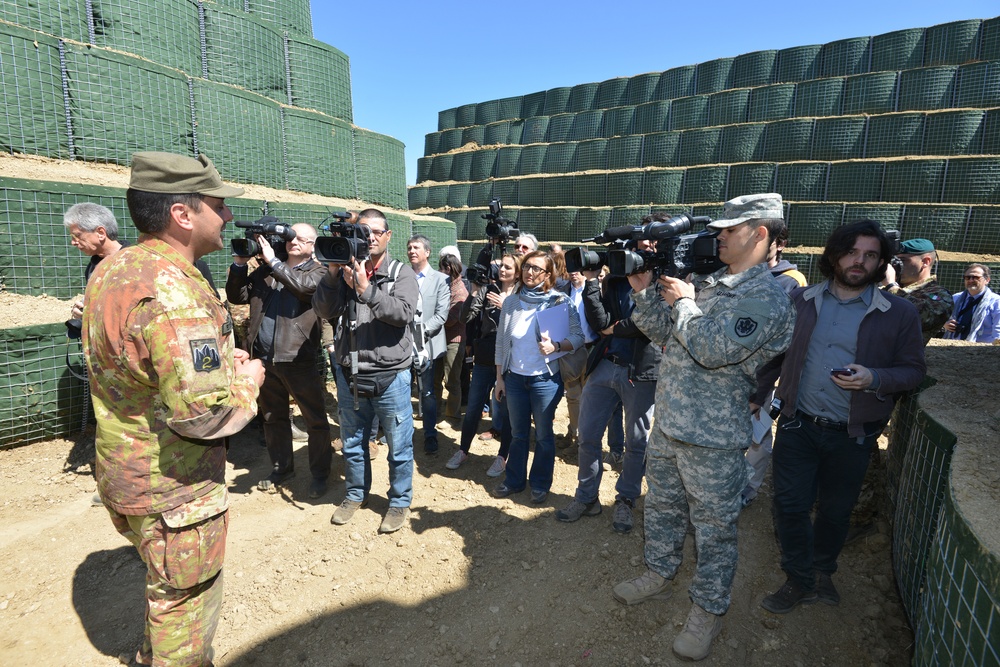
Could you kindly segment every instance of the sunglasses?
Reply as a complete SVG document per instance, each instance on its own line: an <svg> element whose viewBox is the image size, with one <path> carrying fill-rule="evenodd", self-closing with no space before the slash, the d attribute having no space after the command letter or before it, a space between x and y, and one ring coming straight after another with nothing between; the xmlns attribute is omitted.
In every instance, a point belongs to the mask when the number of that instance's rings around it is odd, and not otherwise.
<svg viewBox="0 0 1000 667"><path fill-rule="evenodd" d="M516 245L515 248L519 250L531 250L530 246L525 245L521 244L523 245Z"/></svg>

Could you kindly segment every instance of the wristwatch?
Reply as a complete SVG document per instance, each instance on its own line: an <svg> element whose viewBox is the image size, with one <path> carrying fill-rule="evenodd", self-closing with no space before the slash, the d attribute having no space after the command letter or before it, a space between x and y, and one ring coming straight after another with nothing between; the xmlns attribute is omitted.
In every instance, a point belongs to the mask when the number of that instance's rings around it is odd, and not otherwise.
<svg viewBox="0 0 1000 667"><path fill-rule="evenodd" d="M557 341L555 344L555 348L557 352L560 351L561 351L561 341Z"/></svg>

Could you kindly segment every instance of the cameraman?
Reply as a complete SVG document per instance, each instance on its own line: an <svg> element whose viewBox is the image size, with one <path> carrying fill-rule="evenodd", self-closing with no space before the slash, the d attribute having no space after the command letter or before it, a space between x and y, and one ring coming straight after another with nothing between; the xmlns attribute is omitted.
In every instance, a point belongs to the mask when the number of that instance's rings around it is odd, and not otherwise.
<svg viewBox="0 0 1000 667"><path fill-rule="evenodd" d="M406 523L412 496L413 452L413 413L410 398L411 367L413 346L411 327L418 298L418 285L411 266L390 258L388 248L392 233L382 212L376 209L364 209L359 215L359 223L370 229L368 258L352 258L352 262L343 266L331 263L313 298L313 306L318 316L328 319L334 318L338 411L345 464L346 497L331 517L331 524L340 525L348 523L358 509L367 505L371 482L371 464L365 452L372 421L377 415L389 444L389 509L379 528L380 533L396 532ZM357 376L351 377L351 354L357 354Z"/></svg>
<svg viewBox="0 0 1000 667"><path fill-rule="evenodd" d="M708 225L718 231L718 255L726 267L708 275L692 276L692 283L663 275L654 287L651 272L628 277L636 293L632 323L655 343L664 345L660 376L665 381L657 384L654 425L647 449L647 497L645 505L645 574L614 587L614 597L627 605L668 596L680 564L689 521L694 526L697 560L696 572L688 590L693 603L684 628L673 643L673 651L682 658L700 660L707 656L722 626L721 616L728 610L737 557L737 522L741 508L740 495L750 476L743 452L751 442L749 400L755 388L755 369L784 351L791 341L795 315L790 299L771 275L766 262L769 247L784 214L780 194L741 196L725 203L721 218Z"/></svg>
<svg viewBox="0 0 1000 667"><path fill-rule="evenodd" d="M296 224L291 227L297 237L285 243L287 261L280 260L264 235L256 236L264 262L248 275L249 257L234 256L225 288L228 301L234 304L250 304L250 318L245 345L247 352L264 363L266 373L259 397L259 412L263 415L265 440L273 468L269 476L258 483L258 490L269 491L294 476L294 467L291 422L289 416L289 395L299 406L307 426L309 461L312 480L309 490L309 498L319 498L326 492L332 461L329 424L325 407L325 364L321 360L321 323L312 307L312 297L326 272L323 266L311 257L318 232L309 224Z"/></svg>
<svg viewBox="0 0 1000 667"><path fill-rule="evenodd" d="M660 357L660 346L654 343L635 326L631 318L635 305L632 296L632 288L627 278L609 276L602 289L597 277L599 270L582 272L586 278L583 295L585 317L590 327L603 335L590 354L579 409L579 482L574 499L563 509L556 512L556 520L572 523L584 515L595 516L602 511L598 495L603 472L601 456L603 434L619 404L623 405L627 428L622 470L617 482L612 527L618 533L629 533L633 527L632 511L640 494L645 468L645 452L651 424ZM663 213L643 218L643 224L668 219ZM639 240L638 250L651 250L652 241Z"/></svg>

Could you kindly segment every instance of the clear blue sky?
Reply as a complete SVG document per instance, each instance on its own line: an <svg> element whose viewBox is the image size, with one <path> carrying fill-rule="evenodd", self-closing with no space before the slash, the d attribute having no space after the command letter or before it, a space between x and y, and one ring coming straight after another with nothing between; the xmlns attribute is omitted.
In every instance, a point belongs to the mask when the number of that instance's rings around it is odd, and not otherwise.
<svg viewBox="0 0 1000 667"><path fill-rule="evenodd" d="M339 2L312 0L313 36L350 56L355 125L400 139L406 146L407 184L415 183L417 159L423 155L424 135L437 130L438 112L455 106L622 76L628 76L755 51L826 42L972 18L990 18L1000 13L998 0L846 0L822 3L805 0L761 2L686 0L614 0L603 2L592 0L511 0L484 2L450 0Z"/></svg>

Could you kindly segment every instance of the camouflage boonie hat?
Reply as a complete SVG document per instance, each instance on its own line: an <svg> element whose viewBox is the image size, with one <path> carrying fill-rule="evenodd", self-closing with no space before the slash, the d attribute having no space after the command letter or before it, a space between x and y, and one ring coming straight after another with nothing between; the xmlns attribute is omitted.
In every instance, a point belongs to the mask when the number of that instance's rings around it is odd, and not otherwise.
<svg viewBox="0 0 1000 667"><path fill-rule="evenodd" d="M904 255L913 255L930 253L935 251L934 245L930 240L922 238L917 238L905 241L900 244L900 250L899 254Z"/></svg>
<svg viewBox="0 0 1000 667"><path fill-rule="evenodd" d="M245 193L243 189L225 184L211 160L203 154L197 158L164 152L138 152L133 154L129 188L146 192L169 194L197 194L219 198L236 197Z"/></svg>
<svg viewBox="0 0 1000 667"><path fill-rule="evenodd" d="M722 216L706 226L711 229L719 230L735 226L751 220L768 220L773 219L784 220L782 198L777 192L742 196L725 202Z"/></svg>

